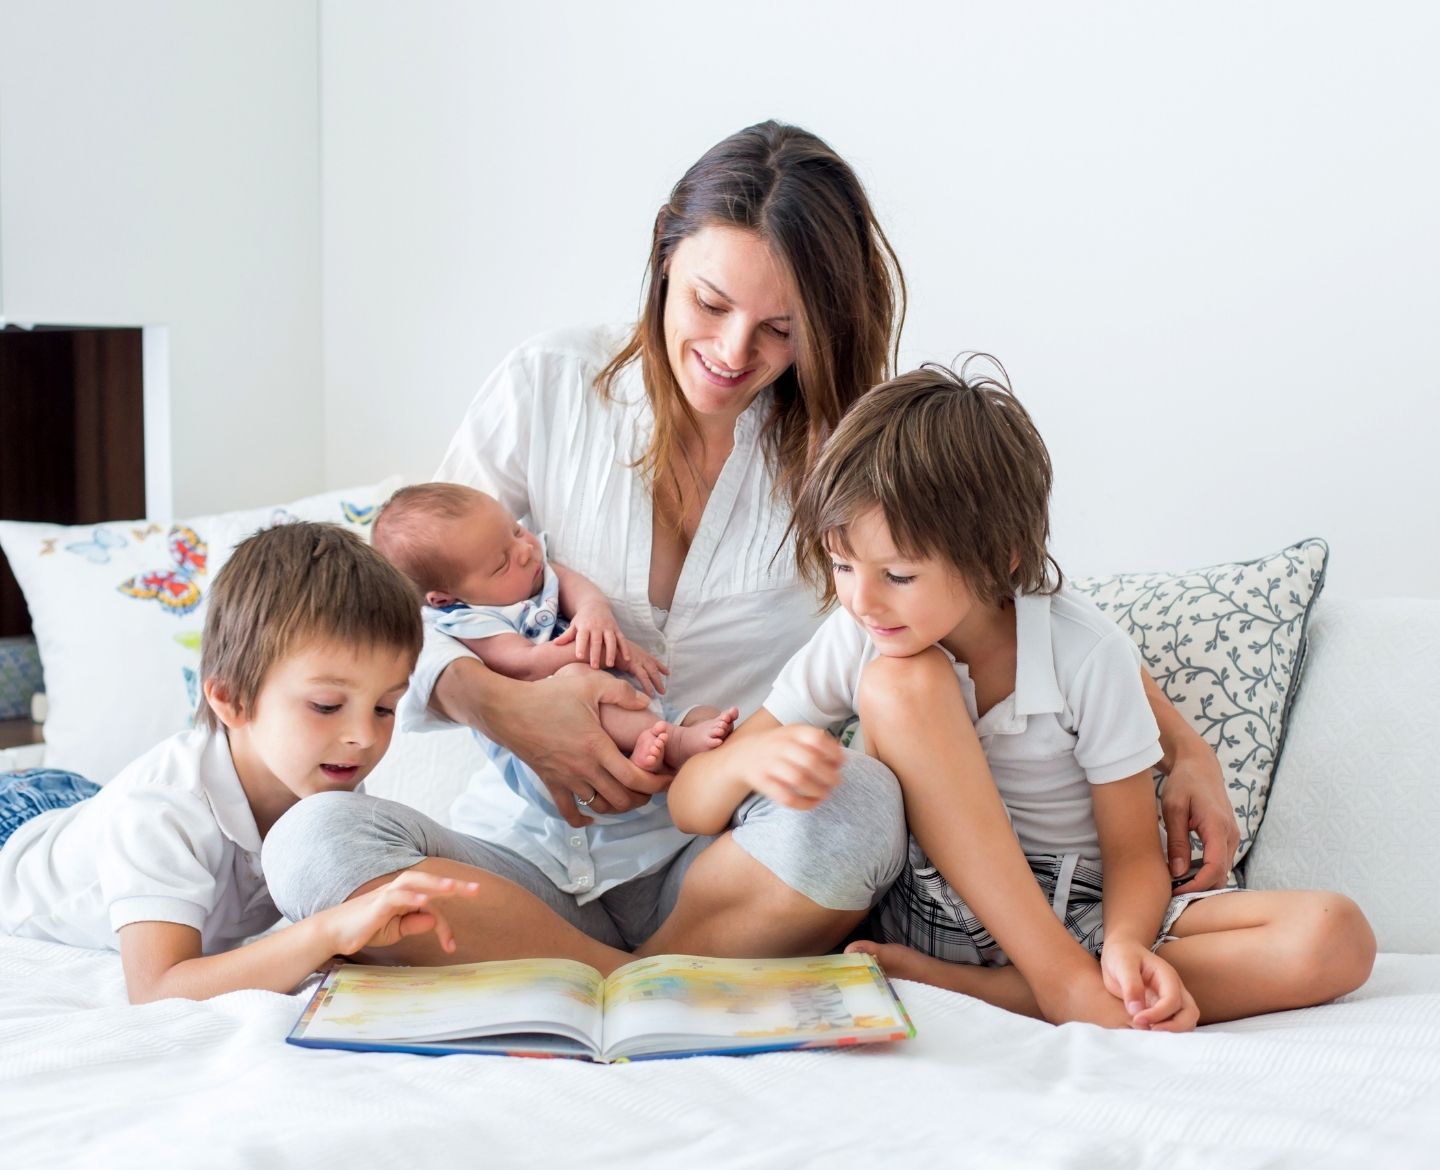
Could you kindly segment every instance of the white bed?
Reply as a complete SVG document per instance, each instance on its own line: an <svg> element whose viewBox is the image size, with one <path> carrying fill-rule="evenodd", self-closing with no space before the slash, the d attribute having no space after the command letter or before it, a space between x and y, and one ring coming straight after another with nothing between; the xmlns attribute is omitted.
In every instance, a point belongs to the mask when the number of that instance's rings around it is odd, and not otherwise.
<svg viewBox="0 0 1440 1170"><path fill-rule="evenodd" d="M1340 1003L1170 1036L1049 1026L921 985L898 985L918 1029L917 1039L883 1048L604 1066L491 1057L340 1053L296 1049L283 1042L306 997L255 992L129 1007L117 956L0 937L0 1167L249 1167L515 1165L649 1168L934 1165L1200 1168L1440 1165L1440 917L1433 894L1434 826L1440 819L1433 750L1440 736L1440 601L1325 604L1315 610L1305 679L1289 721L1285 750L1247 868L1259 886L1322 885L1350 892L1372 917L1383 951L1371 981ZM471 748L466 732L401 737L369 786L442 815ZM34 761L0 751L0 769Z"/></svg>
<svg viewBox="0 0 1440 1170"><path fill-rule="evenodd" d="M898 984L918 1028L916 1040L875 1049L593 1066L576 1062L319 1052L283 1044L304 997L247 991L200 1004L176 1001L130 1008L115 957L8 938L0 947L0 1125L9 1167L249 1167L513 1165L665 1167L821 1165L852 1166L921 1165L1235 1167L1370 1163L1378 1167L1434 1166L1440 1153L1440 956L1385 955L1367 987L1337 1004L1173 1036L1109 1033L1086 1026L1050 1027L924 985Z"/></svg>

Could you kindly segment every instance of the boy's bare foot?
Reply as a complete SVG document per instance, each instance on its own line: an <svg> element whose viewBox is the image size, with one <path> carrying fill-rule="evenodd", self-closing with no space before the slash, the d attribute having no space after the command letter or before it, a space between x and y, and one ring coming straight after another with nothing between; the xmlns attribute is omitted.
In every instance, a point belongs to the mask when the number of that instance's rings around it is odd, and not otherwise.
<svg viewBox="0 0 1440 1170"><path fill-rule="evenodd" d="M674 728L666 746L665 763L672 769L677 769L691 757L720 746L733 730L738 717L738 708L732 707L722 711L712 707L697 707L688 714L683 724Z"/></svg>
<svg viewBox="0 0 1440 1170"><path fill-rule="evenodd" d="M651 772L659 772L666 759L666 747L672 731L672 725L663 721L658 721L651 727L639 733L630 756L631 761L644 770Z"/></svg>
<svg viewBox="0 0 1440 1170"><path fill-rule="evenodd" d="M846 953L866 953L873 954L889 977L924 983L969 995L1010 1011L1041 1018L1039 1007L1022 975L1014 966L986 967L944 961L902 944L886 944L857 940L846 947Z"/></svg>

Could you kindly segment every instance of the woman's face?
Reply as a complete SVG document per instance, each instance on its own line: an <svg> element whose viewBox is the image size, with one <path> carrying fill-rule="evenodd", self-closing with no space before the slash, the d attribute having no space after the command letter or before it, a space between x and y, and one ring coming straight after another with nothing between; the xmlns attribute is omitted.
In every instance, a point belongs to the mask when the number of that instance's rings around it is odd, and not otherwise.
<svg viewBox="0 0 1440 1170"><path fill-rule="evenodd" d="M736 419L760 391L780 377L794 361L791 293L784 271L767 244L754 231L723 225L709 225L681 241L670 256L664 314L667 353L674 376L691 408L702 418Z"/></svg>

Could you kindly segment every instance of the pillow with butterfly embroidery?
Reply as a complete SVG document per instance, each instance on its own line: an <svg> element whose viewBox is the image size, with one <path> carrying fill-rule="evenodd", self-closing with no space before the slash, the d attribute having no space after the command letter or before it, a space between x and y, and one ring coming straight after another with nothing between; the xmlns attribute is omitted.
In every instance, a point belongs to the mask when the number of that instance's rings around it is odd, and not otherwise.
<svg viewBox="0 0 1440 1170"><path fill-rule="evenodd" d="M366 537L375 512L401 481L395 476L377 484L318 495L283 505L179 520L152 519L71 526L0 520L0 545L26 599L41 659L49 707L44 729L46 765L67 769L103 783L156 742L188 726L199 692L200 641L209 583L239 542L257 530L298 519L337 522Z"/></svg>

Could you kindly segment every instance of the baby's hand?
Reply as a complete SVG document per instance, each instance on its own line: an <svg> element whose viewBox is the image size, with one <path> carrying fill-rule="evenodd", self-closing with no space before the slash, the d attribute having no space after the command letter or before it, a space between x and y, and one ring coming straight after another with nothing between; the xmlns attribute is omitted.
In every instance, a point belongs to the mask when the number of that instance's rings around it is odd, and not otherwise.
<svg viewBox="0 0 1440 1170"><path fill-rule="evenodd" d="M568 629L553 641L557 645L575 644L576 660L587 662L593 668L614 668L618 662L624 663L629 653L628 644L621 633L610 606L602 600L586 601L575 609Z"/></svg>
<svg viewBox="0 0 1440 1170"><path fill-rule="evenodd" d="M1173 967L1140 943L1116 940L1105 944L1101 958L1101 971L1107 990L1123 1004L1135 1029L1173 1032L1190 1031L1197 1025L1199 1013L1194 999Z"/></svg>
<svg viewBox="0 0 1440 1170"><path fill-rule="evenodd" d="M788 808L807 810L823 802L840 782L840 767L845 753L836 739L820 729L804 725L785 725L736 741L731 750L742 750L747 753L731 765L753 789Z"/></svg>
<svg viewBox="0 0 1440 1170"><path fill-rule="evenodd" d="M390 946L409 936L433 930L445 952L454 952L456 945L449 923L441 912L430 903L431 896L476 896L480 885L412 870L403 873L394 880L367 893L314 915L311 920L325 929L332 944L332 954L350 955L368 947Z"/></svg>
<svg viewBox="0 0 1440 1170"><path fill-rule="evenodd" d="M663 694L665 690L664 675L668 675L668 668L657 659L637 646L626 644L624 668L649 695Z"/></svg>

